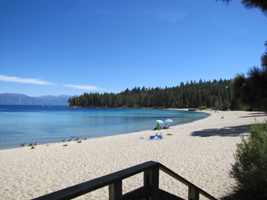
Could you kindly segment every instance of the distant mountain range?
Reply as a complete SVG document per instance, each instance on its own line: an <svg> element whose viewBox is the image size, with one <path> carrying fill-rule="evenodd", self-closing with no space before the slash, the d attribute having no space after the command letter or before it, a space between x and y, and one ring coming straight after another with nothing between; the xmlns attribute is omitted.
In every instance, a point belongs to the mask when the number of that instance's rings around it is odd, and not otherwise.
<svg viewBox="0 0 267 200"><path fill-rule="evenodd" d="M65 106L69 105L68 100L68 99L73 96L67 95L46 95L38 97L31 97L23 94L9 93L2 93L4 94L0 94L0 105L54 105Z"/></svg>

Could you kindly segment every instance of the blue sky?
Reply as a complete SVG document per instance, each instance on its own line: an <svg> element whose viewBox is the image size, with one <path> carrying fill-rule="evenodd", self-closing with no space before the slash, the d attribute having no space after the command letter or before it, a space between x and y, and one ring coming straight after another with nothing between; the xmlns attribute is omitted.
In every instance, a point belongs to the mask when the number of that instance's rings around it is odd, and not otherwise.
<svg viewBox="0 0 267 200"><path fill-rule="evenodd" d="M224 3L213 0L95 0L16 0L0 0L0 93L18 93L32 96L65 94L70 95L79 95L85 92L116 93L136 87L159 87L163 88L176 86L183 82L192 81L221 79L233 79L237 73L246 73L252 66L260 66L260 58L265 50L264 43L267 39L267 17L262 14L259 9L248 10L237 0L231 2L228 6Z"/></svg>

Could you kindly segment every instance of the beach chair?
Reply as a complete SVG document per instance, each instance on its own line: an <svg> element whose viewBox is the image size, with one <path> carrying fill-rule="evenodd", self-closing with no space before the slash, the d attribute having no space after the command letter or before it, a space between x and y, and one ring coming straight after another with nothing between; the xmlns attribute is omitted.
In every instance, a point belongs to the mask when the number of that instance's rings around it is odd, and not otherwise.
<svg viewBox="0 0 267 200"><path fill-rule="evenodd" d="M155 136L150 136L150 140L154 140Z"/></svg>
<svg viewBox="0 0 267 200"><path fill-rule="evenodd" d="M162 133L159 134L159 136L157 132L156 135L152 136L150 136L150 140L153 140L157 138L158 139L162 139Z"/></svg>

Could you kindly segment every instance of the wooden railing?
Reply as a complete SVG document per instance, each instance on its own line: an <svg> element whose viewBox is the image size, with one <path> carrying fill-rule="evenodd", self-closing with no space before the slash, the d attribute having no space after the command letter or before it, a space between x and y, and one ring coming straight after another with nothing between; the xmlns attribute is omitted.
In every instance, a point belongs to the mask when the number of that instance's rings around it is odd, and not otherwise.
<svg viewBox="0 0 267 200"><path fill-rule="evenodd" d="M167 199L170 200L181 200L182 198L169 193L163 190L159 189L159 170L161 170L175 179L179 181L188 186L188 200L199 200L199 195L201 194L209 199L214 200L217 199L188 181L171 170L159 163L154 161L150 161L107 175L70 187L36 198L34 199L42 200L67 199L71 199L90 192L105 186L109 186L109 200L163 200ZM144 171L144 184L143 186L123 195L122 193L122 180L129 177Z"/></svg>

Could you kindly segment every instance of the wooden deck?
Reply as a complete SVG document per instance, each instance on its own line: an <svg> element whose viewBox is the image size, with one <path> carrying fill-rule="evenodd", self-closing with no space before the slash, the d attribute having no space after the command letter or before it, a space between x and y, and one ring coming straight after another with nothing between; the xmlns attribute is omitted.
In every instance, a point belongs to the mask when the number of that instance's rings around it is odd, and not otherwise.
<svg viewBox="0 0 267 200"><path fill-rule="evenodd" d="M161 170L170 176L188 186L188 200L199 200L199 196L200 194L208 198L208 199L215 200L215 198L203 190L199 188L163 165L157 162L150 161L104 176L70 187L36 198L34 199L39 200L71 199L101 188L105 186L109 186L109 200L167 200L181 200L182 198L169 193L159 188L159 170ZM129 177L142 172L144 173L144 182L143 186L125 194L122 194L122 180Z"/></svg>

